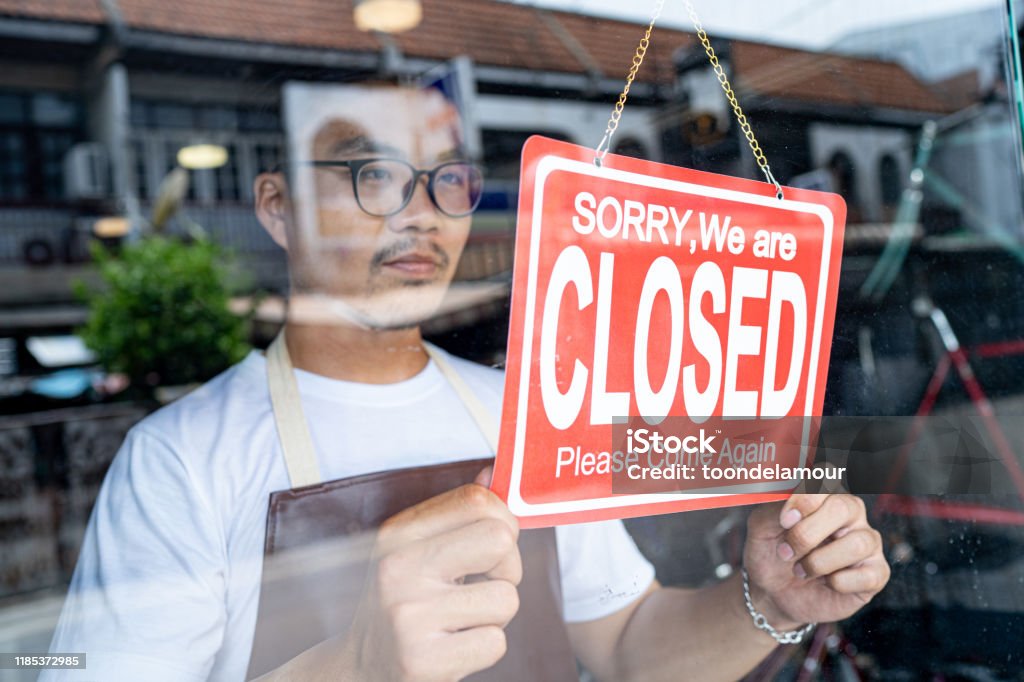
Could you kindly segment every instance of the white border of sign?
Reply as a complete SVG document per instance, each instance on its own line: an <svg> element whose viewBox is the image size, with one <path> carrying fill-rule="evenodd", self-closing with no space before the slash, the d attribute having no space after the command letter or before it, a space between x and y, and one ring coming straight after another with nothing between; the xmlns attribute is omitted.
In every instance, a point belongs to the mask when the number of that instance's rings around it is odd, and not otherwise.
<svg viewBox="0 0 1024 682"><path fill-rule="evenodd" d="M552 172L562 171L687 194L811 214L820 218L823 224L823 255L820 274L810 366L807 378L805 416L810 415L813 405L823 320L828 276L835 217L825 206L703 186L685 182L648 176L607 167L599 168L590 163L548 155L538 162L535 181L528 279L518 407L508 505L513 515L525 517L674 502L717 496L775 492L794 488L800 481L744 485L740 491L734 486L724 493L721 488L693 493L672 493L617 495L608 497L535 504L528 503L520 494L525 446L528 389L532 364L533 336L537 291L537 269L539 258L545 182ZM811 419L805 419L799 466L805 466Z"/></svg>

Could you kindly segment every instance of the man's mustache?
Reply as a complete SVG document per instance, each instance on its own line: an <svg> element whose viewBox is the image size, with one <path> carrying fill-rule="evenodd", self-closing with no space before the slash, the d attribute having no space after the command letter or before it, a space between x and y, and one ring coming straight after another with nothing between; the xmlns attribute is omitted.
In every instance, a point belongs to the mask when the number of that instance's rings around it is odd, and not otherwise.
<svg viewBox="0 0 1024 682"><path fill-rule="evenodd" d="M371 259L370 266L371 270L378 270L387 262L408 253L420 253L424 251L430 251L436 258L441 269L446 270L450 263L450 255L439 245L432 241L426 241L412 237L406 237L374 253Z"/></svg>

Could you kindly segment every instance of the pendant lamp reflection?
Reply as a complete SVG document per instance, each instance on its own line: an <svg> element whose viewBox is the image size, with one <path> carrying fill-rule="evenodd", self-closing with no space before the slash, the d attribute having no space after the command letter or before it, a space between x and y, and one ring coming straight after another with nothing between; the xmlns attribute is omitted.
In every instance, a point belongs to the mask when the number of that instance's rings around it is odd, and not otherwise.
<svg viewBox="0 0 1024 682"><path fill-rule="evenodd" d="M226 164L228 160L228 152L223 146L214 144L193 144L180 149L177 154L177 161L180 166L190 170L211 169L218 168Z"/></svg>
<svg viewBox="0 0 1024 682"><path fill-rule="evenodd" d="M112 239L126 236L129 232L131 227L131 223L126 217L120 216L108 216L97 219L93 226L93 234L97 237L103 239Z"/></svg>
<svg viewBox="0 0 1024 682"><path fill-rule="evenodd" d="M416 27L422 21L422 8L420 0L355 0L354 17L357 28L363 31L378 31L388 33L400 33Z"/></svg>

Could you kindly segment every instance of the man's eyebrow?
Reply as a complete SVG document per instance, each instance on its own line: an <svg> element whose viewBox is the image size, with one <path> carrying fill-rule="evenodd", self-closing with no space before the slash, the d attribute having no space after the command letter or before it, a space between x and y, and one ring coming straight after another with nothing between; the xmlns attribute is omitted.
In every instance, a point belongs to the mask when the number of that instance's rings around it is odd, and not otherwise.
<svg viewBox="0 0 1024 682"><path fill-rule="evenodd" d="M443 163L443 162L454 161L464 161L469 158L466 150L462 147L455 147L441 153L436 156L436 161Z"/></svg>
<svg viewBox="0 0 1024 682"><path fill-rule="evenodd" d="M390 156L404 156L401 151L395 148L364 136L356 136L338 142L334 144L329 148L329 152L332 157L336 158L354 154L382 154Z"/></svg>

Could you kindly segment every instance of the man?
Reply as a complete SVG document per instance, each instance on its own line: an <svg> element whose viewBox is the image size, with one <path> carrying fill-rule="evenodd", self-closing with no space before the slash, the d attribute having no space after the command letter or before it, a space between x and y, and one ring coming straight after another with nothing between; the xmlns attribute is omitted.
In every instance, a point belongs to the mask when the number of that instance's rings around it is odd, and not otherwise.
<svg viewBox="0 0 1024 682"><path fill-rule="evenodd" d="M353 89L346 101L310 123L291 173L264 173L255 180L256 215L275 241L288 251L292 289L285 343L323 480L343 479L371 472L481 458L490 448L437 364L448 363L496 419L501 407L502 374L446 355L430 360L417 325L439 307L468 235L477 179L462 158L457 120L440 95L405 90ZM88 652L89 668L81 679L238 680L245 676L256 627L268 494L291 487L267 388L267 359L255 352L239 365L135 427L115 460L100 493L52 650ZM517 614L522 573L517 521L487 487L486 470L475 481L414 506L387 521L375 538L374 562L349 632L306 650L263 677L270 680L457 680L494 665L506 653L504 626ZM662 588L620 522L567 526L557 530L564 615L575 654L599 680L735 679L749 670L778 644L753 624L738 576L701 591ZM750 603L779 632L848 617L880 590L889 578L879 536L866 522L863 504L851 495L795 496L783 505L759 506L751 516L743 563L750 576Z"/></svg>

